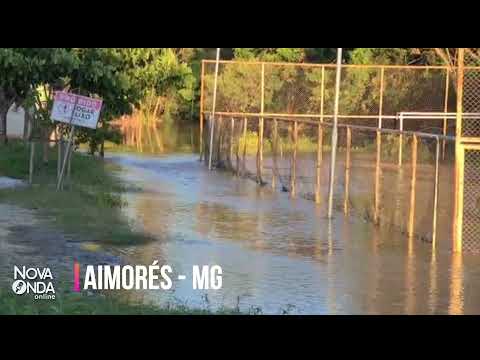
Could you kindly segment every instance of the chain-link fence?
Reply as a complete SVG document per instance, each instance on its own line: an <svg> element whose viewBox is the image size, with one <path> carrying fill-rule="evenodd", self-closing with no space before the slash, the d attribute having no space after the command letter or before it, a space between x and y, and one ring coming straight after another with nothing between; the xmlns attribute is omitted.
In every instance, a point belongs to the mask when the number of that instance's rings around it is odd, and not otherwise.
<svg viewBox="0 0 480 360"><path fill-rule="evenodd" d="M393 227L411 236L416 236L432 243L452 244L451 238L454 233L457 173L454 165L458 158L455 140L457 121L457 73L454 68L446 66L410 66L342 65L339 104L338 150L333 190L334 207L345 214L354 213L374 223ZM211 156L214 166L229 169L238 175L251 177L259 183L288 193L293 197L302 197L326 204L329 196L332 121L334 112L335 64L297 64L221 61L219 65L215 120L211 120L214 86L215 62L204 61L201 113L208 120L205 125L202 152L208 162L209 148L209 135L213 135ZM463 126L461 134L466 138L480 136L480 99L465 92L464 101L469 103L462 115ZM465 209L462 220L469 223L464 228L464 245L470 250L477 246L466 245L478 242L478 232L475 226L480 223L476 210L467 214ZM480 67L475 64L465 68L465 86L476 92L480 84ZM465 184L465 200L470 209L479 209L480 201L472 190ZM478 171L465 171L465 181L471 186L480 186L476 179ZM469 155L465 154L465 166L470 163L478 165L478 148ZM213 123L214 133L209 132Z"/></svg>
<svg viewBox="0 0 480 360"><path fill-rule="evenodd" d="M288 115L331 119L333 115L335 65L221 61L219 65L216 104L216 114L257 114L262 113L266 116ZM379 114L387 122L394 119L399 112L443 112L454 111L455 99L454 85L447 66L343 65L342 72L339 107L341 119L345 122L352 118L365 120L364 125L377 125ZM215 61L204 61L203 90L204 94L202 106L203 111L211 109L213 100L215 69ZM262 77L264 85L262 93Z"/></svg>
<svg viewBox="0 0 480 360"><path fill-rule="evenodd" d="M457 189L456 236L456 243L458 250L480 252L480 132L480 67L480 53L478 49L468 48L458 50L458 81L459 103L457 123L458 148L457 153Z"/></svg>
<svg viewBox="0 0 480 360"><path fill-rule="evenodd" d="M446 245L453 231L453 160L454 138L441 135L339 124L338 147L333 193L334 208L347 214L354 214L374 223L391 227L427 241L440 241ZM301 197L323 204L327 202L329 187L329 175L331 152L331 124L317 122L319 120L263 117L263 139L259 137L262 117L246 116L220 116L215 119L212 154L213 167L229 170L235 175L248 177L274 190L288 193L292 198ZM445 159L441 156L443 140L447 142L449 150ZM210 134L211 119L204 133ZM208 145L204 153L210 154Z"/></svg>

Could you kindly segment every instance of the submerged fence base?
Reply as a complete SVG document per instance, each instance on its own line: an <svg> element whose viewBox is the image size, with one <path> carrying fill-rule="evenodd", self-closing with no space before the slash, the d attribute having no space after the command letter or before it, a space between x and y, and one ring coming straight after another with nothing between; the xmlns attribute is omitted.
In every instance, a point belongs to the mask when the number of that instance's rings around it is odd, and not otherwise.
<svg viewBox="0 0 480 360"><path fill-rule="evenodd" d="M334 205L338 212L360 216L376 225L389 226L404 232L409 237L416 237L431 242L433 247L437 245L439 237L445 243L453 228L453 210L454 184L450 181L453 170L453 154L449 154L444 161L440 155L442 142L447 142L447 153L453 150L454 137L417 132L377 128L339 123L338 160L336 164L331 164L330 155L332 148L330 142L331 123L308 119L269 117L257 118L252 116L234 117L217 116L215 122L211 152L204 140L203 154L212 153L212 168L230 170L234 175L248 177L263 185L268 184L272 189L289 193L292 198L301 197L314 201L322 207L326 207L328 196L328 177L330 166L337 166L344 171L338 171L334 180L333 193ZM212 122L207 112L208 125ZM210 133L209 126L203 133Z"/></svg>

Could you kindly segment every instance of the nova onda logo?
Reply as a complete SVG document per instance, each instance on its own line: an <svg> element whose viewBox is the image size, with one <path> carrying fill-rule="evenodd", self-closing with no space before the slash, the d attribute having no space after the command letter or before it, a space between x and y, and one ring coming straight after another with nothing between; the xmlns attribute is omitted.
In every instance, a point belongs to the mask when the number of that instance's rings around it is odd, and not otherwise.
<svg viewBox="0 0 480 360"><path fill-rule="evenodd" d="M12 284L12 291L18 295L32 295L37 300L41 299L46 300L51 299L55 299L55 290L53 284L53 277L51 271L48 267L44 268L32 267L26 267L24 266L20 267L14 266L14 280Z"/></svg>

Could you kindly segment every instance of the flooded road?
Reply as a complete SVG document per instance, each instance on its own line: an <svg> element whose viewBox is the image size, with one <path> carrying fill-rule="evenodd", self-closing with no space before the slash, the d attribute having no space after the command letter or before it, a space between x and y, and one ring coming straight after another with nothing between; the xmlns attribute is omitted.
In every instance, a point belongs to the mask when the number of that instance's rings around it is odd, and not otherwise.
<svg viewBox="0 0 480 360"><path fill-rule="evenodd" d="M431 244L417 239L408 239L398 231L375 227L358 217L343 217L339 212L331 222L326 219L320 207L311 201L300 198L293 200L285 193L272 191L269 187L259 187L251 180L235 177L227 172L209 172L198 160L198 154L158 156L110 155L109 159L123 166L120 175L124 180L142 187L141 191L127 193L126 198L130 205L124 210L134 225L155 236L156 241L147 245L110 250L126 257L130 263L150 265L155 259L161 264L170 264L174 270L173 279L178 274L186 274L187 280L174 280L173 291L155 291L135 293L135 297L159 304L178 302L193 306L209 306L213 308L238 306L243 310L259 308L263 313L336 314L467 314L480 313L480 257L473 255L453 255L449 247L441 246L432 254ZM200 291L192 289L192 265L220 265L223 270L223 286L221 290Z"/></svg>

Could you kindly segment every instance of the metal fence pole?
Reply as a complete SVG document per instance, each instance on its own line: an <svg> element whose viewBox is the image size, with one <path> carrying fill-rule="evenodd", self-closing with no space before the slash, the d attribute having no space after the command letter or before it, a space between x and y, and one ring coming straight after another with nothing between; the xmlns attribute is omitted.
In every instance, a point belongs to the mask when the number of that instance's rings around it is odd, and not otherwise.
<svg viewBox="0 0 480 360"><path fill-rule="evenodd" d="M245 117L243 123L243 160L243 170L242 172L244 176L247 173L246 164L247 143L247 121L248 121L247 117Z"/></svg>
<svg viewBox="0 0 480 360"><path fill-rule="evenodd" d="M348 214L349 200L349 193L350 173L351 151L351 128L347 127L346 159L345 162L345 186L344 207L344 214L346 215Z"/></svg>
<svg viewBox="0 0 480 360"><path fill-rule="evenodd" d="M412 149L412 174L411 181L410 204L409 216L408 229L408 236L413 238L414 233L415 211L416 186L417 161L417 153L418 143L417 136L413 134Z"/></svg>
<svg viewBox="0 0 480 360"><path fill-rule="evenodd" d="M219 64L220 52L220 48L217 48L216 63L215 69L214 88L213 97L212 112L211 117L212 115L212 121L210 131L210 139L209 160L208 169L211 170L212 168L212 159L213 139L214 135L215 119L215 112L216 100L217 92L218 76Z"/></svg>
<svg viewBox="0 0 480 360"><path fill-rule="evenodd" d="M434 196L434 203L433 214L432 237L432 247L434 250L436 246L437 224L438 203L439 183L439 172L440 150L440 141L438 137L436 139L436 146L435 169L435 173Z"/></svg>
<svg viewBox="0 0 480 360"><path fill-rule="evenodd" d="M382 128L383 116L382 118L383 112L383 105L384 85L384 75L385 69L382 65L381 69L380 80L380 88L379 107L379 113L378 128L380 129Z"/></svg>
<svg viewBox="0 0 480 360"><path fill-rule="evenodd" d="M201 74L200 105L200 135L199 133L200 141L200 154L199 161L202 161L202 157L204 156L203 138L204 116L203 110L204 96L204 83L205 63L203 59L202 61L201 70Z"/></svg>
<svg viewBox="0 0 480 360"><path fill-rule="evenodd" d="M236 175L239 176L240 172L240 143L241 135L238 135L236 141ZM240 118L239 120L241 120ZM241 127L241 124L240 125Z"/></svg>
<svg viewBox="0 0 480 360"><path fill-rule="evenodd" d="M315 195L315 201L317 204L320 203L321 174L321 170L323 154L323 125L319 123L318 127L318 131L317 138L318 136L317 145L317 151L316 172Z"/></svg>
<svg viewBox="0 0 480 360"><path fill-rule="evenodd" d="M381 134L380 130L377 130L376 135L376 164L375 169L374 200L374 223L378 225L379 223L380 196L380 177L381 167L380 169L381 161Z"/></svg>
<svg viewBox="0 0 480 360"><path fill-rule="evenodd" d="M294 120L294 125L293 136L294 146L292 154L291 175L291 197L295 197L296 195L296 167L298 139L298 122Z"/></svg>
<svg viewBox="0 0 480 360"><path fill-rule="evenodd" d="M398 159L398 166L400 167L402 166L403 158L403 113L400 113L399 120L399 130L402 131L399 135L399 140Z"/></svg>
<svg viewBox="0 0 480 360"><path fill-rule="evenodd" d="M263 146L264 124L264 120L263 116L264 112L264 97L265 79L265 63L262 63L261 70L261 106L260 111L261 115L259 118L259 127L258 140L257 163L257 182L261 185L263 182L262 176L263 170Z"/></svg>
<svg viewBox="0 0 480 360"><path fill-rule="evenodd" d="M335 94L334 107L334 113L332 133L331 157L330 166L329 196L328 203L328 218L332 218L333 214L333 196L334 186L335 168L337 147L338 129L338 115L339 101L340 83L341 77L342 55L342 48L337 48L337 57L336 80Z"/></svg>
<svg viewBox="0 0 480 360"><path fill-rule="evenodd" d="M449 71L447 68L446 73L445 96L444 103L444 112L446 113L448 112L448 108L449 88ZM447 136L448 125L448 121L447 117L444 117L443 122L443 136ZM446 141L444 138L442 141L442 157L443 161L445 159L446 145Z"/></svg>
<svg viewBox="0 0 480 360"><path fill-rule="evenodd" d="M234 135L235 121L233 117L231 119L231 126L229 146L229 165L232 171L233 171L234 167L233 165L233 161L234 153L233 155L234 139Z"/></svg>
<svg viewBox="0 0 480 360"><path fill-rule="evenodd" d="M317 144L317 151L316 172L315 195L315 202L320 204L320 198L321 176L321 171L323 152L323 131L324 99L324 94L325 72L325 68L326 67L322 66L321 75L321 82L320 115L320 124L318 125Z"/></svg>
<svg viewBox="0 0 480 360"><path fill-rule="evenodd" d="M272 166L272 188L275 189L276 187L276 176L275 172L277 171L277 157L278 137L278 123L277 119L273 119L273 134L272 155L273 159Z"/></svg>
<svg viewBox="0 0 480 360"><path fill-rule="evenodd" d="M221 162L222 160L222 150L225 134L223 123L223 116L219 116L217 122L218 120L217 129L217 135L218 133L216 144L216 154L217 152L216 159L216 163L222 166Z"/></svg>
<svg viewBox="0 0 480 360"><path fill-rule="evenodd" d="M204 140L203 144L204 144L203 157L203 161L204 161L206 166L208 166L208 160L207 151L209 154L209 144L208 137L210 133L211 124L212 122L211 115L208 114L206 118L206 121L204 125L205 125Z"/></svg>
<svg viewBox="0 0 480 360"><path fill-rule="evenodd" d="M464 153L462 145L461 147L462 125L463 103L464 77L464 48L458 48L458 58L457 62L458 66L457 77L457 98L456 119L455 164L455 206L454 221L453 252L462 252L462 239L463 217L463 185L464 163Z"/></svg>

